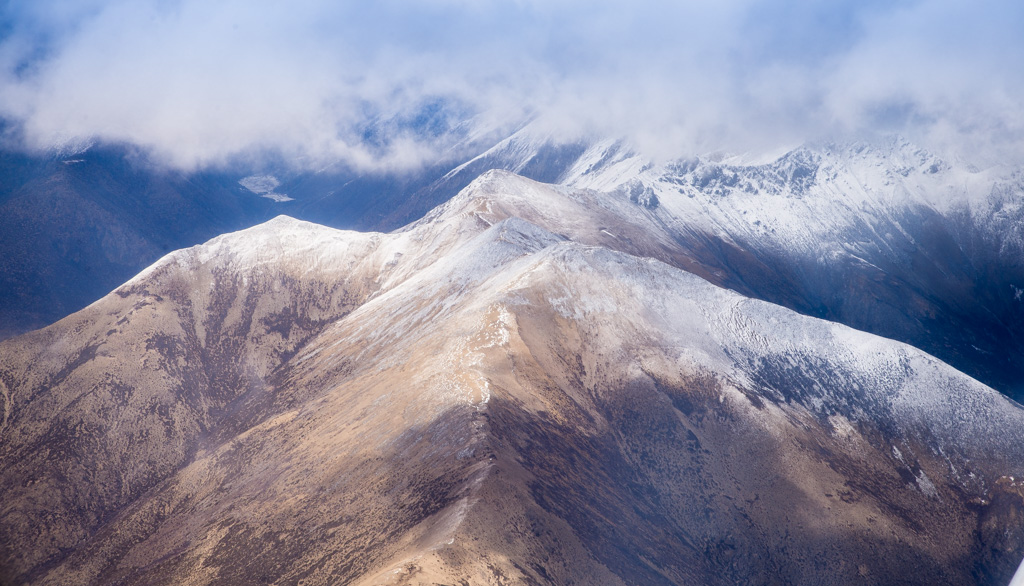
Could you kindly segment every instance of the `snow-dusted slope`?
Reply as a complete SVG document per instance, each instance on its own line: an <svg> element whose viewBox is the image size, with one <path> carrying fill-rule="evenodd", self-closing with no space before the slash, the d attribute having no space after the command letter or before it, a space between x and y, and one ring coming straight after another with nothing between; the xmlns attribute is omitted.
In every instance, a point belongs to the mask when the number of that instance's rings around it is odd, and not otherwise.
<svg viewBox="0 0 1024 586"><path fill-rule="evenodd" d="M748 253L777 274L775 279L760 283L743 265L722 266L734 275L730 285L746 293L913 344L934 353L1019 399L1024 388L1024 337L1024 302L1019 295L1024 269L1024 174L1008 169L977 170L962 162L947 162L897 138L886 145L830 146L798 149L769 164L740 166L702 162L681 166L668 165L638 180L662 202L660 213L667 221Z"/></svg>
<svg viewBox="0 0 1024 586"><path fill-rule="evenodd" d="M728 159L715 161L698 158L657 165L631 163L626 171L608 163L590 172L567 177L563 183L576 187L612 190L638 184L652 191L672 216L686 223L700 223L740 239L758 239L797 254L818 254L842 246L847 252L874 255L878 253L896 254L902 238L913 239L906 226L900 226L901 214L924 207L942 216L964 213L990 220L1000 210L1003 216L1020 211L1022 177L1011 170L996 168L980 171L965 163L950 164L901 138L882 144L829 145L797 148L768 163L748 164ZM1012 243L1020 247L1024 228L1005 235Z"/></svg>
<svg viewBox="0 0 1024 586"><path fill-rule="evenodd" d="M966 583L1009 579L1024 545L1024 485L1024 409L918 349L742 296L652 257L681 265L686 259L656 206L626 191L607 194L547 186L494 171L421 221L392 235L336 231L285 217L169 255L110 295L53 326L0 344L0 376L5 404L0 440L0 564L5 584L296 583L314 584L551 583L625 584L848 583Z"/></svg>
<svg viewBox="0 0 1024 586"><path fill-rule="evenodd" d="M551 166L544 178L564 186L608 193L588 200L622 213L622 219L604 218L602 226L612 233L633 229L636 214L618 205L623 195L646 209L661 240L688 261L675 264L742 293L918 346L1020 400L1024 393L1024 247L1024 171L1002 167L978 169L966 161L942 158L899 137L867 143L809 145L767 156L714 156L655 162L616 140L563 144L529 126L466 166L476 171L493 166L524 173L543 158ZM543 157L557 151L562 157Z"/></svg>
<svg viewBox="0 0 1024 586"><path fill-rule="evenodd" d="M775 272L775 278L760 282L742 263L720 262L724 271L733 273L731 286L752 295L916 345L1019 398L1024 387L1024 328L1024 301L1018 293L1024 274L1024 175L997 168L979 172L963 164L947 163L901 140L881 147L863 145L796 150L767 165L750 166L698 163L691 167L670 168L649 183L639 180L658 198L665 221L746 252Z"/></svg>

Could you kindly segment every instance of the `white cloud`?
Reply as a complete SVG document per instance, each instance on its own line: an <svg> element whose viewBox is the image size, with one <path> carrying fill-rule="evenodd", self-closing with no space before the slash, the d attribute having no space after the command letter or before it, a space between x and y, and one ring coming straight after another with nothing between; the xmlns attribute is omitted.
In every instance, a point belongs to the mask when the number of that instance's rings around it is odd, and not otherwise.
<svg viewBox="0 0 1024 586"><path fill-rule="evenodd" d="M931 0L917 2L736 0L705 2L534 0L382 0L374 3L307 0L286 3L182 0L43 0L24 7L7 6L0 17L10 32L0 44L0 114L23 125L25 137L36 147L72 137L134 142L177 167L216 164L252 150L275 150L290 158L312 161L342 160L366 168L413 166L435 155L439 140L412 136L400 125L380 125L373 141L366 138L366 119L408 118L425 105L447 100L462 112L504 117L531 110L559 132L623 135L661 155L686 155L696 150L761 148L833 135L895 130L947 144L968 144L1003 157L1019 157L1024 139L1024 43L1020 35L1024 9L1011 2Z"/></svg>

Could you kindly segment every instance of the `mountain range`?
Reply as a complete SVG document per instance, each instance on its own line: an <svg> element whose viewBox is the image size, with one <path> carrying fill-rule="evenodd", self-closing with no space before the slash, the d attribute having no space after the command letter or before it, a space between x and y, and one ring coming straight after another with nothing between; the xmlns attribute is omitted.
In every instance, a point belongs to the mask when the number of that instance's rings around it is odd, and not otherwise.
<svg viewBox="0 0 1024 586"><path fill-rule="evenodd" d="M529 126L458 161L407 174L365 176L346 169L184 173L151 168L125 146L35 157L6 153L0 162L10 180L1 193L4 329L11 338L0 343L0 493L0 582L15 584L1004 584L1024 555L1024 339L1024 173L942 158L899 137L874 142L807 145L764 156L711 155L659 162L616 140L563 143Z"/></svg>
<svg viewBox="0 0 1024 586"><path fill-rule="evenodd" d="M528 126L456 167L444 163L413 173L367 175L336 167L311 173L266 175L285 198L280 202L244 187L245 177L228 171L186 174L152 169L128 148L107 147L34 158L9 153L4 156L9 182L0 198L0 253L5 268L0 274L0 333L7 337L48 324L92 302L165 253L284 214L337 228L394 230L443 203L487 169L504 169L540 181L603 191L623 191L647 206L660 230L699 265L684 267L740 293L915 345L1019 400L1024 378L1021 313L1024 279L1021 199L1024 177L1018 168L977 169L965 162L946 161L896 136L883 142L804 146L779 154L754 158L709 156L656 164L616 140L562 143ZM478 140L461 152L481 149L490 142Z"/></svg>
<svg viewBox="0 0 1024 586"><path fill-rule="evenodd" d="M538 183L504 171L489 171L417 222L391 233L343 231L284 217L169 254L100 300L46 328L0 343L4 419L0 428L2 580L14 584L436 584L655 584L1006 583L1024 553L1024 411L1012 400L920 349L720 287L742 277L764 290L771 274L741 250L693 244L725 241L726 214L700 231L683 229L687 209L738 193L685 184L711 167L727 177L736 168L700 161L687 170L648 183L645 176L605 191ZM776 217L813 204L814 190L777 193ZM768 214L759 221L782 242L795 239ZM823 257L852 275L857 267L822 245ZM820 224L796 227L811 233L844 218L824 218Z"/></svg>

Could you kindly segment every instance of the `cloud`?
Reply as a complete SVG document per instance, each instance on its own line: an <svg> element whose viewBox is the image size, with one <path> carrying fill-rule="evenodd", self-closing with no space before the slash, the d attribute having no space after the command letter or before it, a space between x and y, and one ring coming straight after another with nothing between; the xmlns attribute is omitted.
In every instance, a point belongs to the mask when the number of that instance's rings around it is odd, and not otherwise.
<svg viewBox="0 0 1024 586"><path fill-rule="evenodd" d="M516 123L528 115L565 137L589 134L624 136L659 156L683 156L701 150L770 148L807 140L895 131L937 143L1019 158L1024 151L1024 37L1024 6L1007 1L727 0L716 2L533 0L381 0L377 2L194 0L41 0L31 3L6 3L0 19L0 115L19 126L29 146L41 147L68 140L93 139L136 143L170 164L184 168L221 164L248 153L273 151L293 160L316 164L339 160L366 169L411 167L432 159L455 140L464 120Z"/></svg>

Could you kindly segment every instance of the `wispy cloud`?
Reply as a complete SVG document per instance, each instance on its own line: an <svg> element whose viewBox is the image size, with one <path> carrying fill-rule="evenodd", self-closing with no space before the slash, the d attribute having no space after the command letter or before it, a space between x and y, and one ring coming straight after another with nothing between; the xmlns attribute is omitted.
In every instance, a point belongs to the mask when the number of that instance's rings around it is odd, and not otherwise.
<svg viewBox="0 0 1024 586"><path fill-rule="evenodd" d="M298 161L341 160L365 168L414 166L435 156L445 140L409 130L416 124L380 124L380 120L412 120L444 103L449 117L478 116L514 121L529 112L557 133L625 136L657 155L683 155L707 149L746 150L833 136L898 131L939 143L1011 158L1024 154L1024 5L1013 1L735 0L707 2L536 0L382 0L374 3L309 0L282 2L174 0L39 0L32 3L6 3L0 21L0 115L21 125L26 139L35 147L78 137L137 143L171 164L184 167L221 163L246 152L271 150ZM372 133L367 121L379 121Z"/></svg>

